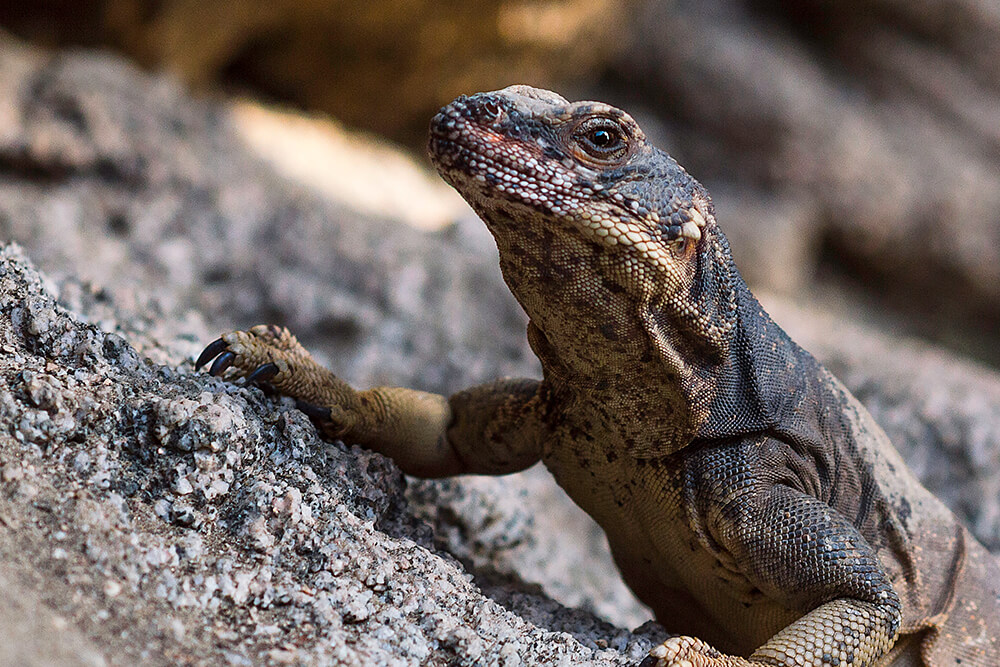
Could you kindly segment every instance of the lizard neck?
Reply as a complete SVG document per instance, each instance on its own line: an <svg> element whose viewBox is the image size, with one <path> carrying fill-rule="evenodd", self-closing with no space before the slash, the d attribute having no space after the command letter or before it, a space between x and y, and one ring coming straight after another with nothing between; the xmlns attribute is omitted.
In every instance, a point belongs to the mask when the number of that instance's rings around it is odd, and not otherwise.
<svg viewBox="0 0 1000 667"><path fill-rule="evenodd" d="M684 367L665 362L659 333L648 328L649 313L656 307L649 299L641 299L607 273L602 265L615 260L601 248L566 235L552 235L542 225L532 229L493 217L490 226L498 245L502 274L512 292L530 318L527 338L541 363L546 381L567 398L567 403L583 406L587 413L601 412L592 423L595 435L604 434L610 447L618 443L634 456L645 458L664 455L683 448L697 434L697 416L693 411L694 404L685 393Z"/></svg>
<svg viewBox="0 0 1000 667"><path fill-rule="evenodd" d="M823 405L817 394L822 390L813 379L825 376L825 371L815 358L796 344L771 318L751 292L737 272L734 287L737 312L736 322L725 361L714 369L710 370L702 380L710 388L709 399L703 401L708 418L699 425L698 438L713 439L743 436L764 431L778 431L781 425L802 421L803 413L813 406Z"/></svg>
<svg viewBox="0 0 1000 667"><path fill-rule="evenodd" d="M608 414L606 429L620 433L631 454L644 459L672 454L696 439L730 438L776 429L792 412L809 407L806 399L821 389L806 382L821 373L819 363L795 343L766 313L736 269L721 231L713 231L713 247L695 282L702 288L687 297L694 315L679 316L677 307L615 279L604 264L615 261L606 250L563 234L554 234L545 226L525 226L505 217L482 214L496 239L505 281L530 318L529 340L549 383L592 405L614 406L619 415Z"/></svg>

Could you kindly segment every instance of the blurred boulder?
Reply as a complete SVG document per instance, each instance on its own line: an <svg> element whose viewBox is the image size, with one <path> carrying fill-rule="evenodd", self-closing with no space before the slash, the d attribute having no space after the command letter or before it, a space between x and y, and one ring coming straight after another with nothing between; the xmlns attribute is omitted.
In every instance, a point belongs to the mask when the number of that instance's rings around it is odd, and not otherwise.
<svg viewBox="0 0 1000 667"><path fill-rule="evenodd" d="M627 17L636 0L493 0L471 3L460 0L393 0L386 2L307 0L235 2L212 0L194 3L182 1L110 0L81 3L37 3L15 0L0 7L0 25L52 45L80 44L114 46L149 68L168 70L189 85L204 89L225 84L328 113L347 123L422 145L429 117L438 107L460 94L525 82L548 86L590 78L622 43Z"/></svg>

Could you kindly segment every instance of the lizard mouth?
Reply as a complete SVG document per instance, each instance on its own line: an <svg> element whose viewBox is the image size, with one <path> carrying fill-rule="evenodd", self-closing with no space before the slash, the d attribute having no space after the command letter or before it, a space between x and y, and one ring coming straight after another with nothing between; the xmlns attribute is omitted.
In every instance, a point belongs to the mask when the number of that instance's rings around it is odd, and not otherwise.
<svg viewBox="0 0 1000 667"><path fill-rule="evenodd" d="M428 148L433 163L442 177L468 199L504 200L561 216L583 205L583 190L571 171L563 166L564 157L557 151L555 134L519 121L516 112L508 109L502 99L488 94L480 94L471 97L461 96L445 107L432 119Z"/></svg>

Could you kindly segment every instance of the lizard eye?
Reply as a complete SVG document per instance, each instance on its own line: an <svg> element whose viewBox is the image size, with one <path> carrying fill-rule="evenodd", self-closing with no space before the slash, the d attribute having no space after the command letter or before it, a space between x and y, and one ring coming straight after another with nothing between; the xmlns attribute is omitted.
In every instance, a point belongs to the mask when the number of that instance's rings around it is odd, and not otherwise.
<svg viewBox="0 0 1000 667"><path fill-rule="evenodd" d="M602 162L611 163L619 161L627 154L629 145L627 133L617 121L609 118L598 117L587 119L577 127L572 136L575 146L582 150L589 158Z"/></svg>

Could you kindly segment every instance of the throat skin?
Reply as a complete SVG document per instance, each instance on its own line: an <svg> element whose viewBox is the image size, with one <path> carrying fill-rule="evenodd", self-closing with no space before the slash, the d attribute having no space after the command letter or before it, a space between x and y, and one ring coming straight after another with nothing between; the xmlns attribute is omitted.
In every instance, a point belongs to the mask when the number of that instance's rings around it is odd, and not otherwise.
<svg viewBox="0 0 1000 667"><path fill-rule="evenodd" d="M700 419L692 409L691 392L704 392L708 389L672 349L666 358L655 331L650 329L649 313L656 311L655 295L637 298L629 284L635 277L621 274L619 263L600 247L573 233L556 233L544 227L533 227L497 214L482 214L497 242L501 271L507 285L529 317L528 341L542 365L545 382L565 401L599 408L601 419L587 419L589 427L604 434L599 440L632 456L657 456L682 448L696 436ZM644 414L644 422L633 418Z"/></svg>

